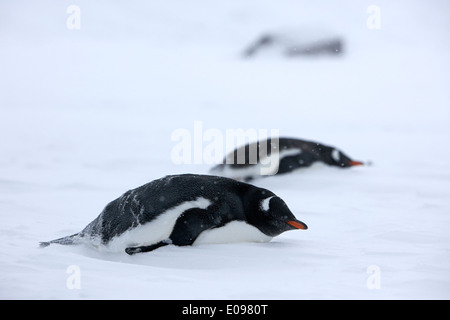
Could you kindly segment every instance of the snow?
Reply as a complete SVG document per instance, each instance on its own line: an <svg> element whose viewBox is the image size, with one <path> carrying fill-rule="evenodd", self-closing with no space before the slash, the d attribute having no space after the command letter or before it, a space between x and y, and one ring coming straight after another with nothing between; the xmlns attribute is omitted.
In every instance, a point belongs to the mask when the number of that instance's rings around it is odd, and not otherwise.
<svg viewBox="0 0 450 320"><path fill-rule="evenodd" d="M450 299L450 143L450 78L448 1L379 1L380 30L367 27L369 1L343 1L318 4L305 1L161 1L43 1L35 2L5 1L0 4L0 113L0 299ZM207 173L211 164L174 164L171 158L173 131L182 128L191 131L195 121L201 121L204 129L278 129L280 136L299 137L335 146L354 159L371 161L374 165L343 169L317 165L288 175L266 177L252 182L279 195L309 230L291 230L266 243L207 244L189 247L164 246L152 252L139 254L111 253L80 246L57 246L40 248L38 243L79 232L102 211L105 205L126 191L171 173ZM285 57L278 51L243 59L242 52L266 31L295 30L327 30L344 38L343 54L336 56ZM80 30L66 28L67 8L74 4L81 9Z"/></svg>

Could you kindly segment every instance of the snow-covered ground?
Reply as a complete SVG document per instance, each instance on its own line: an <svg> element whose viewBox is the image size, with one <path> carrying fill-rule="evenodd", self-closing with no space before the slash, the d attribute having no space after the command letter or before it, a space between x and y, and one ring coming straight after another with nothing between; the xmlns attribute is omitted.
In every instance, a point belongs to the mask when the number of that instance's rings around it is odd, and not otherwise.
<svg viewBox="0 0 450 320"><path fill-rule="evenodd" d="M178 0L156 1L4 1L0 2L0 299L450 299L450 59L450 5L448 1L234 1ZM292 174L255 180L253 184L270 189L284 199L295 215L309 226L309 230L286 232L268 243L240 243L180 247L168 246L146 254L107 253L84 247L51 246L41 249L37 243L78 232L95 218L107 203L128 190L171 173L208 173L209 163L176 165L170 155L176 142L171 140L172 133L181 127L193 133L195 121L200 121L204 129L278 129L281 135L314 140L334 145L358 160L371 160L374 165L343 170L319 165ZM264 32L297 32L313 33L322 32L339 35L345 40L342 56L286 58L278 52L269 52L244 60L240 54ZM80 29L71 30L66 27L68 6L75 5L81 10ZM374 21L372 4L380 11L379 29L368 29Z"/></svg>

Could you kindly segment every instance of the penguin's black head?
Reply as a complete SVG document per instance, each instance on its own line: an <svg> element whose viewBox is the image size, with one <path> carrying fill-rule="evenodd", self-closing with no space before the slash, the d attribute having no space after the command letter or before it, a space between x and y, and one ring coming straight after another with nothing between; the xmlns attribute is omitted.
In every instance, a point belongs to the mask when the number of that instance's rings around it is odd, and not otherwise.
<svg viewBox="0 0 450 320"><path fill-rule="evenodd" d="M334 148L329 148L327 151L328 155L326 156L328 164L332 165L345 168L355 166L363 165L364 163L359 161L355 161L351 159L345 154L339 150Z"/></svg>
<svg viewBox="0 0 450 320"><path fill-rule="evenodd" d="M290 230L301 229L305 230L308 228L306 224L296 219L284 201L280 198L276 196L270 196L259 201L257 210L252 216L251 223L268 236L276 236L286 231Z"/></svg>

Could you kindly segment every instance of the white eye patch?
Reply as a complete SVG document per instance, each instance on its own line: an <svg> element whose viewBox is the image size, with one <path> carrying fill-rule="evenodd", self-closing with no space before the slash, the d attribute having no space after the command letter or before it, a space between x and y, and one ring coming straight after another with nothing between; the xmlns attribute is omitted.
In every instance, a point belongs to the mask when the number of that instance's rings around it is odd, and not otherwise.
<svg viewBox="0 0 450 320"><path fill-rule="evenodd" d="M274 198L272 197L274 196L267 198L262 200L260 204L261 209L265 211L268 211L269 209L269 205L270 199Z"/></svg>
<svg viewBox="0 0 450 320"><path fill-rule="evenodd" d="M331 156L336 162L340 161L340 153L337 149L333 149L332 154L331 152Z"/></svg>

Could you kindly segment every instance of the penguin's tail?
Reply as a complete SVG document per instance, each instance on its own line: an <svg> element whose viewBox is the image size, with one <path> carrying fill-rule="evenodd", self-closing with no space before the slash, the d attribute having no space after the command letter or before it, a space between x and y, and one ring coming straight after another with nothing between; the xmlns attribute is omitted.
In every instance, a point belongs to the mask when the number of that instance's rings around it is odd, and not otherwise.
<svg viewBox="0 0 450 320"><path fill-rule="evenodd" d="M79 243L80 235L81 234L77 233L75 234L57 239L45 242L40 242L40 247L46 247L52 244L71 245Z"/></svg>

